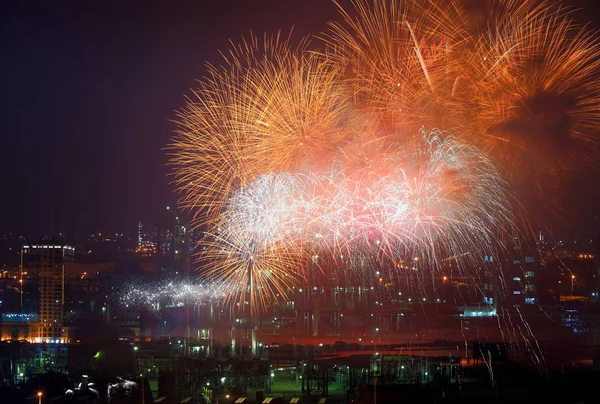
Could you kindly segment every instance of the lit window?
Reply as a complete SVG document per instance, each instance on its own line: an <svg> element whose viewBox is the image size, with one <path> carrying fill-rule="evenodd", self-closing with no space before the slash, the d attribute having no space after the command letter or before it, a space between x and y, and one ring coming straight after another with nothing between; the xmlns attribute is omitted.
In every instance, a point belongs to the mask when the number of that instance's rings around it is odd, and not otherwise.
<svg viewBox="0 0 600 404"><path fill-rule="evenodd" d="M513 281L521 281L521 278L519 277L515 277L514 276Z"/></svg>
<svg viewBox="0 0 600 404"><path fill-rule="evenodd" d="M534 277L534 272L532 271L525 271L524 274L525 278L530 278Z"/></svg>
<svg viewBox="0 0 600 404"><path fill-rule="evenodd" d="M526 256L525 258L525 262L528 263L535 263L535 257L530 256Z"/></svg>
<svg viewBox="0 0 600 404"><path fill-rule="evenodd" d="M534 304L535 302L535 298L525 298L525 303L528 304Z"/></svg>
<svg viewBox="0 0 600 404"><path fill-rule="evenodd" d="M517 290L513 291L513 294L516 295L520 295L521 293L521 291Z"/></svg>

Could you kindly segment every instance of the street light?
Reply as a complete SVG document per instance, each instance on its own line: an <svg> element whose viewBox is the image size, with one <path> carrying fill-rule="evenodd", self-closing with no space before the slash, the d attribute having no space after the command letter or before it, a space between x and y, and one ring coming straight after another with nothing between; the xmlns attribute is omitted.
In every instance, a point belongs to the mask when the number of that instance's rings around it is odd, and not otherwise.
<svg viewBox="0 0 600 404"><path fill-rule="evenodd" d="M42 397L43 393L42 392L38 392L37 394L38 398L38 404L41 404L42 402Z"/></svg>
<svg viewBox="0 0 600 404"><path fill-rule="evenodd" d="M571 278L571 296L575 295L574 294L574 285L575 275L572 275Z"/></svg>

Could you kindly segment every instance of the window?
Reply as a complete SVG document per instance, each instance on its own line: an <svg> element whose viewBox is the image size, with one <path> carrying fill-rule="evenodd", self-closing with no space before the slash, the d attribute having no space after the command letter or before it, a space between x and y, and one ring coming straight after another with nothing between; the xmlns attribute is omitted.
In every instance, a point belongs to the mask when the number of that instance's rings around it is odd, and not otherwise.
<svg viewBox="0 0 600 404"><path fill-rule="evenodd" d="M525 304L534 304L535 302L535 298L525 298Z"/></svg>
<svg viewBox="0 0 600 404"><path fill-rule="evenodd" d="M521 291L520 290L517 290L513 291L513 294L516 295L520 295L521 293Z"/></svg>
<svg viewBox="0 0 600 404"><path fill-rule="evenodd" d="M518 265L516 264L520 264L520 260L513 260L513 264Z"/></svg>
<svg viewBox="0 0 600 404"><path fill-rule="evenodd" d="M525 291L532 292L535 290L534 285L528 284L524 287Z"/></svg>
<svg viewBox="0 0 600 404"><path fill-rule="evenodd" d="M525 262L528 263L535 263L535 257L531 256L526 256L525 258Z"/></svg>
<svg viewBox="0 0 600 404"><path fill-rule="evenodd" d="M521 281L521 278L519 277L515 277L514 276L513 281Z"/></svg>
<svg viewBox="0 0 600 404"><path fill-rule="evenodd" d="M533 278L534 276L534 272L532 271L525 271L524 274L525 278Z"/></svg>

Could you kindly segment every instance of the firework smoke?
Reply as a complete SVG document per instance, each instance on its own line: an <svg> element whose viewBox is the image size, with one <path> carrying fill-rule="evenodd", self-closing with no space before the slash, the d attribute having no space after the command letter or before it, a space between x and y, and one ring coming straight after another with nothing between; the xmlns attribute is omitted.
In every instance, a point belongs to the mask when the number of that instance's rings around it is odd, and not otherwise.
<svg viewBox="0 0 600 404"><path fill-rule="evenodd" d="M332 23L323 53L311 52L308 40L294 48L282 37L251 37L232 47L220 66L209 66L208 74L178 116L178 130L170 149L176 182L181 193L181 205L194 213L195 224L206 232L198 263L204 275L225 287L222 301L255 313L282 299L316 270L338 280L347 267L357 280L366 271L365 260L397 277L393 272L415 258L421 259L418 272L436 271L442 259L465 257L458 267L476 280L475 269L485 255L494 254L515 232L511 223L522 211L506 184L522 188L518 182L533 182L531 188L547 193L569 172L576 172L580 153L590 158L598 151L599 95L596 77L600 61L598 43L589 31L573 22L570 14L546 1L512 1L466 2L354 0L354 11L340 10L344 21Z"/></svg>
<svg viewBox="0 0 600 404"><path fill-rule="evenodd" d="M293 286L305 280L305 266L314 256L349 257L359 254L365 257L376 256L379 261L386 261L394 271L398 262L410 261L418 255L423 266L433 271L439 261L450 256L463 256L473 264L496 250L496 235L509 223L508 194L504 183L489 160L475 148L458 143L454 137L436 130L422 133L408 148L393 143L378 152L379 159L372 161L364 168L345 167L344 161L335 161L334 168L323 173L265 174L233 196L228 202L214 233L208 233L212 240L202 254L206 276L220 283L225 282L231 286L227 298L241 305L264 309L279 296L286 298Z"/></svg>
<svg viewBox="0 0 600 404"><path fill-rule="evenodd" d="M544 215L558 211L564 201L563 188L567 181L595 159L600 145L597 128L600 123L598 73L600 69L600 46L595 32L576 23L569 10L545 0L493 0L482 2L455 0L441 2L432 0L416 1L354 0L354 11L341 9L344 22L334 22L326 37L330 50L328 57L346 68L345 80L355 96L355 107L378 115L401 136L423 125L442 128L487 152L519 195L526 210L520 213L522 206L512 207L526 220L542 208ZM544 221L537 215L536 226Z"/></svg>

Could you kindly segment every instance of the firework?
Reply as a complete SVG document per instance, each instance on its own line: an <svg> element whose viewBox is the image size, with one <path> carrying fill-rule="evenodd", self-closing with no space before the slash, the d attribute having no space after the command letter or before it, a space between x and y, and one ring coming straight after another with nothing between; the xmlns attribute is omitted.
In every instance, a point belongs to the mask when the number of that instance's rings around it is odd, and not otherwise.
<svg viewBox="0 0 600 404"><path fill-rule="evenodd" d="M209 66L209 77L201 82L179 117L178 134L170 148L173 152L171 161L177 168L175 174L182 196L182 203L211 219L223 208L223 203L240 188L253 181L262 173L312 168L327 160L327 156L348 142L349 132L344 129L347 116L343 111L347 105L345 94L338 81L339 69L320 56L306 51L306 42L293 49L285 38L266 36L262 42L253 36L225 56L223 66Z"/></svg>
<svg viewBox="0 0 600 404"><path fill-rule="evenodd" d="M442 3L433 1L411 1L355 0L353 13L341 10L345 23L332 23L332 29L327 39L332 51L330 57L347 68L346 80L358 97L358 105L380 114L397 128L414 128L421 125L436 126L460 135L468 141L491 153L513 178L531 177L537 182L531 188L544 189L578 166L576 159L591 158L598 149L597 129L600 118L598 104L600 91L597 81L600 59L600 48L594 32L575 24L568 12L546 1L497 1L481 2L451 1Z"/></svg>
<svg viewBox="0 0 600 404"><path fill-rule="evenodd" d="M302 225L302 201L294 198L301 196L296 188L297 184L286 174L263 176L233 196L227 205L227 210L222 214L214 232L208 232L205 239L205 244L200 261L207 263L201 269L206 271L212 281L230 285L224 302L230 302L243 310L247 304L252 311L266 308L268 302L279 296L286 296L288 288L300 281L299 265L294 244Z"/></svg>
<svg viewBox="0 0 600 404"><path fill-rule="evenodd" d="M155 282L133 282L126 285L117 294L119 304L126 307L141 307L155 310L159 310L162 307L181 307L187 305L195 305L206 304L220 299L223 297L225 289L223 285L193 282L182 280L177 281L169 280Z"/></svg>
<svg viewBox="0 0 600 404"><path fill-rule="evenodd" d="M198 261L203 275L223 288L222 302L255 313L287 297L292 289L317 272L337 280L347 268L357 280L369 264L393 273L418 257L420 268L435 271L444 259L462 260L461 270L472 277L482 258L502 247L501 238L512 238L516 203L506 183L516 186L525 166L537 189L547 191L552 187L542 173L549 171L556 177L575 166L573 156L584 148L588 157L598 150L598 87L595 83L599 47L592 33L574 23L569 14L545 1L511 1L467 2L355 0L353 13L340 8L344 22L332 24L323 53L311 52L308 40L293 48L288 37L251 37L224 54L223 64L208 67L208 74L178 116L178 130L170 149L182 206L194 212L195 224L206 230Z"/></svg>
<svg viewBox="0 0 600 404"><path fill-rule="evenodd" d="M483 64L480 96L479 101L478 125L483 128L480 145L506 169L508 179L518 194L525 209L523 216L538 224L545 221L542 215L564 211L565 185L596 157L599 143L596 129L600 121L597 105L600 101L600 89L597 83L597 73L600 69L600 48L593 32L583 29L573 22L569 15L559 10L546 9L523 20L512 20L501 34L503 47L496 47L489 56L497 62Z"/></svg>
<svg viewBox="0 0 600 404"><path fill-rule="evenodd" d="M278 299L287 297L294 286L305 280L305 266L319 256L339 257L376 256L378 261L401 262L420 256L424 267L434 269L438 261L449 256L464 256L472 263L494 250L495 232L505 227L509 216L506 187L489 160L473 147L459 144L453 136L437 131L425 132L409 147L392 144L378 153L379 158L360 170L345 167L341 160L334 168L321 174L267 174L234 195L230 200L202 256L207 276L219 283L225 282L230 285L226 300L242 307L248 305L250 310L264 309Z"/></svg>

